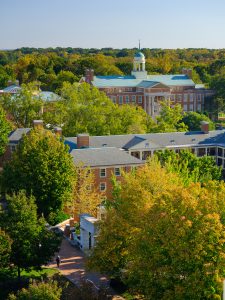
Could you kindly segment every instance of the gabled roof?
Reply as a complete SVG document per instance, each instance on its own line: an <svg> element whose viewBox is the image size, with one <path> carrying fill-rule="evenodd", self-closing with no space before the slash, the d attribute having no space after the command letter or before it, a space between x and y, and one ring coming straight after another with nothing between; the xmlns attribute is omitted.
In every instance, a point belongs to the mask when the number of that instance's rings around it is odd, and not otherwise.
<svg viewBox="0 0 225 300"><path fill-rule="evenodd" d="M18 93L21 89L22 88L17 85L12 85L10 86L9 86L3 89L2 92L5 93Z"/></svg>
<svg viewBox="0 0 225 300"><path fill-rule="evenodd" d="M8 138L9 139L9 143L13 143L17 144L20 141L24 134L26 135L29 131L30 133L31 128L19 128L11 132Z"/></svg>
<svg viewBox="0 0 225 300"><path fill-rule="evenodd" d="M119 148L104 147L102 148L88 148L73 150L71 153L75 165L79 165L82 164L83 166L96 167L100 167L115 166L138 165L142 165L143 161L132 156L127 153L123 150L117 149Z"/></svg>

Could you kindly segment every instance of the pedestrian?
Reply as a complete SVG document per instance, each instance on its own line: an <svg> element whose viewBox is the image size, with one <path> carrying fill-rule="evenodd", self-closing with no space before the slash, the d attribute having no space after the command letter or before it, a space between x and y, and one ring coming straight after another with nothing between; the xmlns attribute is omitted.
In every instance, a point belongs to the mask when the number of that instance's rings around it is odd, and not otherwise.
<svg viewBox="0 0 225 300"><path fill-rule="evenodd" d="M61 261L59 254L56 259L57 267L59 268Z"/></svg>

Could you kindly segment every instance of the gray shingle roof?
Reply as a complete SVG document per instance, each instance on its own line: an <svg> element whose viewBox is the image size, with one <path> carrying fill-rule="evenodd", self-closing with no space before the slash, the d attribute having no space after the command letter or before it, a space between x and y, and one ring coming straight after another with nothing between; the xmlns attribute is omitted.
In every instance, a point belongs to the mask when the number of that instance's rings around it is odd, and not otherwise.
<svg viewBox="0 0 225 300"><path fill-rule="evenodd" d="M121 135L101 136L90 136L90 147L93 148L110 147L114 147L127 150L143 149L148 148L152 149L176 147L187 146L216 145L221 145L225 147L225 130L214 130L205 135L202 131L194 132L182 132L160 133L138 134ZM70 145L71 149L77 149L77 138L72 137L70 138L65 138L66 143Z"/></svg>
<svg viewBox="0 0 225 300"><path fill-rule="evenodd" d="M9 136L9 138L8 138L10 143L18 143L24 134L26 134L32 129L30 128L20 128L16 129L17 130L11 132Z"/></svg>
<svg viewBox="0 0 225 300"><path fill-rule="evenodd" d="M102 148L91 148L77 149L72 151L71 154L73 158L73 160L76 165L83 164L83 166L98 167L104 166L137 165L142 165L143 163L144 162L130 155L124 151L117 148L104 147Z"/></svg>

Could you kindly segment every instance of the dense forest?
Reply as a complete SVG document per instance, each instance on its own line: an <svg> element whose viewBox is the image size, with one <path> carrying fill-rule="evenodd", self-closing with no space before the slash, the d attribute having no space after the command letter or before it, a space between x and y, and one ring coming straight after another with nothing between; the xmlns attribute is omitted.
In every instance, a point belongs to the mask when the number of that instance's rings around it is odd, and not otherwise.
<svg viewBox="0 0 225 300"><path fill-rule="evenodd" d="M20 84L35 81L39 81L42 90L58 91L62 86L62 82L67 81L71 83L79 80L85 74L85 69L90 68L94 69L96 75L101 75L130 74L132 67L132 62L134 54L138 49L137 48L129 49L115 49L111 48L93 49L71 48L58 48L22 48L14 50L10 50L0 51L0 88L4 88L7 84L8 80L13 80L18 79ZM223 77L225 72L225 49L150 49L146 48L141 50L145 54L146 60L146 69L148 73L159 74L179 73L183 67L193 69L193 78L196 83L205 83L208 87L213 87L218 76Z"/></svg>

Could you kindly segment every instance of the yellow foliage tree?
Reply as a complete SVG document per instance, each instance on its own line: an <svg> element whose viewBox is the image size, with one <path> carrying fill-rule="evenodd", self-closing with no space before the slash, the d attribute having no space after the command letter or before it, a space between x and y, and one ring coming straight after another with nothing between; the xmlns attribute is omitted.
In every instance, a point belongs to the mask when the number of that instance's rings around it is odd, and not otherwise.
<svg viewBox="0 0 225 300"><path fill-rule="evenodd" d="M224 196L225 186L224 182L212 181L204 185L193 183L185 187L178 175L167 172L157 161L153 160L143 167L132 173L124 175L124 183L117 192L114 200L109 209L106 220L100 225L100 234L98 238L98 243L94 250L89 263L90 267L106 272L114 277L118 277L128 284L133 291L143 295L147 299L219 299L222 291L222 281L225 275L225 230L224 223L225 219Z"/></svg>

